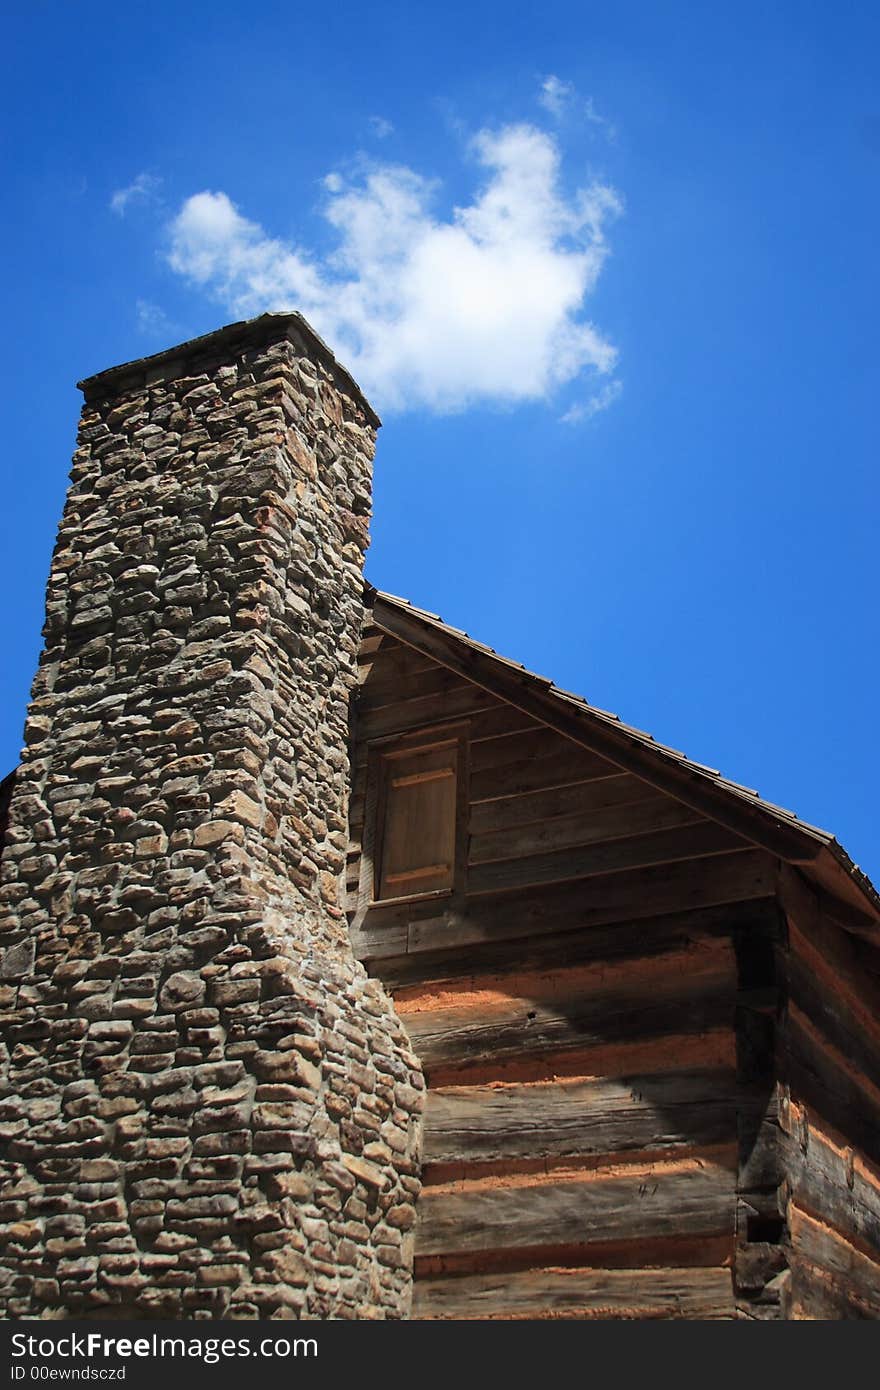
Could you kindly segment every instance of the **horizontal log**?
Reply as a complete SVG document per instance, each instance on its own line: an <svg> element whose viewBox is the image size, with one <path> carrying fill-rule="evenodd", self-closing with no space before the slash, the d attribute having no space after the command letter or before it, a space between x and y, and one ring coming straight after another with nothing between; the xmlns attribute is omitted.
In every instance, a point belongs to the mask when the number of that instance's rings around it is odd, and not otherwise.
<svg viewBox="0 0 880 1390"><path fill-rule="evenodd" d="M615 775L535 792L511 798L472 804L470 810L469 830L474 837L538 825L562 816L590 813L608 807L635 803L658 795L654 789L630 774L616 773Z"/></svg>
<svg viewBox="0 0 880 1390"><path fill-rule="evenodd" d="M594 778L617 777L618 769L606 760L572 744L542 756L517 756L512 761L472 773L470 781L470 801L474 803L527 794L537 791L565 786Z"/></svg>
<svg viewBox="0 0 880 1390"><path fill-rule="evenodd" d="M353 948L360 959L369 960L439 949L452 950L475 945L519 940L572 931L583 931L615 922L642 920L664 915L768 897L775 891L776 862L762 851L747 851L652 867L623 874L615 873L590 879L588 894L580 882L552 885L511 899L509 893L470 899L464 909L435 903L390 907L372 906L352 930Z"/></svg>
<svg viewBox="0 0 880 1390"><path fill-rule="evenodd" d="M880 1099L880 1042L876 1021L860 1019L852 1007L855 1001L843 991L838 991L810 955L802 958L798 949L799 938L795 932L787 962L787 987L791 1002L836 1051L845 1057L850 1068L872 1085Z"/></svg>
<svg viewBox="0 0 880 1390"><path fill-rule="evenodd" d="M734 1134L737 1093L734 1073L710 1071L640 1075L620 1079L574 1080L522 1085L460 1087L429 1091L424 1124L424 1163L481 1163L514 1158L537 1159L714 1144L729 1141Z"/></svg>
<svg viewBox="0 0 880 1390"><path fill-rule="evenodd" d="M818 913L810 920L792 917L789 911L788 918L789 948L796 959L823 987L827 995L844 1004L856 1031L865 1034L880 1050L880 956L872 946L847 934L844 930Z"/></svg>
<svg viewBox="0 0 880 1390"><path fill-rule="evenodd" d="M494 739L500 735L512 735L537 729L542 726L515 707L496 701L460 717L460 722L466 723L471 747L487 738ZM351 760L359 776L364 776L371 745L367 738L363 736L355 714L354 721L355 742ZM413 726L406 736L417 737L420 726Z"/></svg>
<svg viewBox="0 0 880 1390"><path fill-rule="evenodd" d="M702 821L698 814L684 804L667 797L652 795L648 799L600 809L589 809L573 815L550 818L538 823L482 835L470 834L469 861L472 865L508 860L637 836L661 830L691 825ZM600 784L583 783L588 788Z"/></svg>
<svg viewBox="0 0 880 1390"><path fill-rule="evenodd" d="M558 1012L548 1008L528 1009L525 1004L506 1021L476 1022L462 1017L415 1015L405 1021L414 1048L426 1068L468 1065L485 1070L491 1065L522 1056L546 1056L554 1052L590 1049L623 1042L704 1033L723 1027L729 1019L729 1002L717 988L696 989L681 999L648 1002L637 994L605 1000L599 1005L586 1000L568 1000L565 1009Z"/></svg>
<svg viewBox="0 0 880 1390"><path fill-rule="evenodd" d="M821 1316L831 1297L833 1303L853 1303L855 1316L880 1318L880 1263L850 1243L833 1228L795 1205L789 1209L789 1227L794 1275L794 1298L804 1311L815 1311Z"/></svg>
<svg viewBox="0 0 880 1390"><path fill-rule="evenodd" d="M453 690L461 688L464 683L460 677L435 663L412 664L409 670L401 670L399 661L385 661L374 665L371 675L362 685L358 698L358 716L393 706L402 706L413 700L420 700L432 696L439 696Z"/></svg>
<svg viewBox="0 0 880 1390"><path fill-rule="evenodd" d="M490 1251L467 1251L415 1257L413 1268L415 1280L488 1274L524 1272L534 1269L631 1269L714 1268L732 1265L734 1250L733 1233L729 1230L713 1236L694 1235L683 1237L674 1235L640 1240L635 1251L630 1239L506 1248ZM612 1176L610 1167L605 1176Z"/></svg>
<svg viewBox="0 0 880 1390"><path fill-rule="evenodd" d="M663 1236L713 1235L733 1231L734 1201L732 1172L719 1162L689 1159L667 1164L659 1163L608 1176L599 1171L579 1172L570 1180L562 1181L553 1173L542 1181L466 1183L446 1188L425 1187L419 1199L415 1249L417 1256L462 1251L485 1251L518 1247L539 1247L554 1243L642 1240Z"/></svg>
<svg viewBox="0 0 880 1390"><path fill-rule="evenodd" d="M791 1280L788 1293L788 1318L793 1321L809 1320L816 1321L842 1321L871 1319L876 1315L870 1311L843 1285L831 1277L821 1267L813 1265L804 1258L793 1257L791 1265Z"/></svg>
<svg viewBox="0 0 880 1390"><path fill-rule="evenodd" d="M586 998L594 1002L621 992L641 992L650 997L675 996L699 983L723 981L726 985L735 982L735 957L729 941L722 936L709 934L690 940L684 948L660 954L633 955L610 961L603 958L576 964L568 961L554 969L517 971L507 969L484 973L471 972L445 985L431 985L421 982L396 992L396 1009L401 1016L428 1012L473 1013L483 1016L499 1015L523 1001L532 1004L564 1001L574 998Z"/></svg>
<svg viewBox="0 0 880 1390"><path fill-rule="evenodd" d="M358 709L356 719L356 732L358 740L368 740L430 727L496 708L497 700L491 694L474 685L462 683L439 695L433 695L381 708L377 710Z"/></svg>
<svg viewBox="0 0 880 1390"><path fill-rule="evenodd" d="M561 1318L656 1318L719 1319L733 1317L733 1299L730 1269L718 1268L629 1269L555 1268L419 1280L414 1285L412 1318L419 1319Z"/></svg>
<svg viewBox="0 0 880 1390"><path fill-rule="evenodd" d="M399 679L424 670L444 670L437 662L408 646L386 636L376 647L375 642L366 642L362 641L358 658L359 666L368 666L378 682L395 677Z"/></svg>
<svg viewBox="0 0 880 1390"><path fill-rule="evenodd" d="M821 1131L811 1119L802 1117L797 1126L791 1127L785 1151L787 1177L793 1202L814 1218L836 1229L844 1238L868 1252L880 1253L880 1175L847 1146Z"/></svg>
<svg viewBox="0 0 880 1390"><path fill-rule="evenodd" d="M473 945L465 952L455 948L384 958L376 964L375 972L392 990L412 985L457 981L481 973L504 971L541 971L593 962L648 958L671 951L688 949L703 938L725 936L737 930L759 930L775 911L774 900L766 899L699 909L691 912L592 927L580 932L566 932Z"/></svg>
<svg viewBox="0 0 880 1390"><path fill-rule="evenodd" d="M677 1068L732 1068L735 1064L735 1034L724 1022L707 1029L683 1033L673 1031L604 1042L589 1038L583 1043L547 1051L530 1051L501 1058L467 1060L431 1067L430 1084L434 1089L461 1085L526 1083L571 1078L657 1074Z"/></svg>
<svg viewBox="0 0 880 1390"><path fill-rule="evenodd" d="M697 824L545 854L505 862L470 866L468 871L467 890L469 896L525 888L547 883L584 879L603 874L710 856L726 851L735 852L744 848L744 842L725 828L709 821L702 821Z"/></svg>
<svg viewBox="0 0 880 1390"><path fill-rule="evenodd" d="M847 1056L832 1045L794 1004L789 1004L784 1023L782 1063L793 1100L805 1103L829 1125L841 1132L849 1143L860 1149L873 1161L880 1163L880 1093L870 1080L852 1066Z"/></svg>
<svg viewBox="0 0 880 1390"><path fill-rule="evenodd" d="M562 971L556 988L542 988L526 979L519 994L500 995L484 1003L478 993L450 1007L421 1008L416 1012L398 995L398 1009L415 1049L426 1066L495 1061L513 1056L677 1033L705 1031L732 1022L734 975L729 955L695 950L649 963L639 962L635 969L583 971L570 983Z"/></svg>
<svg viewBox="0 0 880 1390"><path fill-rule="evenodd" d="M786 910L793 913L795 921L799 920L799 904L811 899L813 912L828 924L846 932L855 944L867 947L866 965L877 980L880 957L880 913L877 893L856 867L854 871L846 867L828 845L824 845L810 864L809 884L793 866L786 866L781 877L781 889Z"/></svg>
<svg viewBox="0 0 880 1390"><path fill-rule="evenodd" d="M583 752L581 745L575 743L543 725L513 737L508 736L482 741L472 752L471 767L474 774L531 760L546 759L561 755ZM617 772L612 765L610 771Z"/></svg>
<svg viewBox="0 0 880 1390"><path fill-rule="evenodd" d="M378 907L369 907L360 926L355 921L350 927L350 935L354 956L363 962L380 961L384 956L395 957L407 954L410 928L410 924L405 917L401 917L398 909L395 915ZM349 897L348 910L353 913L356 908L356 901L353 895ZM433 919L442 928L443 915Z"/></svg>

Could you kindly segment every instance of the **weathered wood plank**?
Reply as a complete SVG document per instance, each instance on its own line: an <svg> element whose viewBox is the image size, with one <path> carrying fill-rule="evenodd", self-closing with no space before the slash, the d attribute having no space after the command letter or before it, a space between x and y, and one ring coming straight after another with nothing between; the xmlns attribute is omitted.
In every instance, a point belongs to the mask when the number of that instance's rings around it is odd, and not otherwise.
<svg viewBox="0 0 880 1390"><path fill-rule="evenodd" d="M669 951L684 950L705 937L725 936L738 929L758 929L762 921L776 909L772 899L728 904L644 920L628 921L590 928L581 932L552 934L472 945L465 953L456 947L380 959L375 971L392 990L417 983L426 984L454 981L495 970L542 971L601 960L646 959Z"/></svg>
<svg viewBox="0 0 880 1390"><path fill-rule="evenodd" d="M513 736L525 732L536 730L542 727L539 723L514 706L498 701L494 708L469 716L469 735L472 748L484 739L497 737L503 735Z"/></svg>
<svg viewBox="0 0 880 1390"><path fill-rule="evenodd" d="M593 812L608 807L635 803L658 795L654 789L630 774L618 773L612 776L503 799L472 804L470 810L470 831L475 837L540 824L553 818Z"/></svg>
<svg viewBox="0 0 880 1390"><path fill-rule="evenodd" d="M754 1098L741 1091L737 1117L738 1123L740 1163L737 1184L738 1193L745 1194L772 1190L784 1180L783 1161L783 1143L777 1116L777 1098L774 1090L769 1096Z"/></svg>
<svg viewBox="0 0 880 1390"><path fill-rule="evenodd" d="M411 701L444 694L452 690L460 689L464 683L459 676L434 663L420 665L410 662L407 668L403 668L399 661L374 665L371 675L361 688L358 699L358 716L392 706L404 706Z"/></svg>
<svg viewBox="0 0 880 1390"><path fill-rule="evenodd" d="M788 919L790 951L799 965L822 985L830 999L844 1004L851 1021L848 1026L880 1049L880 955L870 944L851 936L835 922L825 917L820 906L825 895L811 891L799 874L788 866L782 866L780 878L781 899Z"/></svg>
<svg viewBox="0 0 880 1390"><path fill-rule="evenodd" d="M607 999L598 1004L582 999L569 1000L563 1012L544 1007L530 1009L524 1004L506 1020L475 1021L472 1015L414 1015L405 1021L414 1048L426 1068L467 1064L482 1067L527 1054L534 1057L558 1051L581 1050L616 1043L683 1034L703 1033L721 1027L730 1015L729 1002L719 991L705 987L677 1000L648 1000L636 993Z"/></svg>
<svg viewBox="0 0 880 1390"><path fill-rule="evenodd" d="M371 651L367 649L369 644L362 641L358 660L371 668L371 675L367 678L371 685L374 681L378 686L396 679L404 679L411 674L427 670L444 670L437 662L412 648L391 638L386 635L383 641Z"/></svg>
<svg viewBox="0 0 880 1390"><path fill-rule="evenodd" d="M518 1085L459 1087L429 1091L424 1126L424 1163L483 1162L515 1158L541 1158L660 1149L675 1146L706 1146L731 1140L734 1134L737 1096L734 1073L711 1071L632 1076L620 1079L576 1080Z"/></svg>
<svg viewBox="0 0 880 1390"><path fill-rule="evenodd" d="M487 738L494 738L502 734L514 736L518 733L534 730L540 727L533 719L511 706L495 700L485 707L461 716L466 722L471 746ZM354 766L359 769L366 766L370 746L358 724L354 715L356 739L352 757ZM417 727L404 732L417 733Z"/></svg>
<svg viewBox="0 0 880 1390"><path fill-rule="evenodd" d="M357 731L359 740L369 740L429 727L495 708L496 698L478 687L464 683L456 686L441 694L383 707L377 710L359 709L357 715Z"/></svg>
<svg viewBox="0 0 880 1390"><path fill-rule="evenodd" d="M525 977L522 985L499 983L498 990L484 1002L478 987L470 997L453 997L452 1007L424 1007L420 1002L397 996L397 1007L416 1050L426 1066L494 1061L528 1052L534 1054L558 1048L572 1048L665 1034L704 1031L732 1020L734 977L731 957L718 950L695 949L681 954L615 969L603 967L560 973L541 986Z"/></svg>
<svg viewBox="0 0 880 1390"><path fill-rule="evenodd" d="M512 1084L573 1078L657 1074L676 1068L725 1067L734 1065L734 1034L723 1022L685 1033L672 1031L603 1042L588 1038L585 1043L544 1051L529 1051L504 1058L489 1058L472 1062L465 1061L431 1067L430 1086L439 1088L471 1084Z"/></svg>
<svg viewBox="0 0 880 1390"><path fill-rule="evenodd" d="M798 1312L827 1317L829 1304L837 1310L830 1315L880 1318L880 1260L872 1258L849 1242L835 1229L793 1204L789 1210L789 1229L793 1255L793 1302Z"/></svg>
<svg viewBox="0 0 880 1390"><path fill-rule="evenodd" d="M472 756L472 772L477 773L533 759L544 759L583 751L582 747L547 727L539 727L514 737L502 737L482 741Z"/></svg>
<svg viewBox="0 0 880 1390"><path fill-rule="evenodd" d="M791 1001L833 1047L847 1059L848 1064L876 1089L880 1098L880 1040L875 1019L868 1021L855 1016L852 1006L856 1002L844 990L838 991L813 959L801 957L798 950L798 937L795 933L787 963L787 984Z"/></svg>
<svg viewBox="0 0 880 1390"><path fill-rule="evenodd" d="M366 961L440 949L449 950L584 930L617 922L633 921L767 897L774 891L776 862L762 851L750 850L695 861L660 865L624 874L615 873L581 882L553 885L512 898L509 894L470 899L465 908L427 903L385 908L373 905L352 931L354 949L359 958Z"/></svg>
<svg viewBox="0 0 880 1390"><path fill-rule="evenodd" d="M793 1257L787 1318L794 1321L807 1320L834 1321L874 1319L875 1314L865 1308L846 1286L829 1276L826 1271L803 1258Z"/></svg>
<svg viewBox="0 0 880 1390"><path fill-rule="evenodd" d="M593 778L616 777L619 770L605 759L572 744L570 749L566 748L541 756L518 756L509 762L472 773L470 785L470 801L474 803L521 795L550 788L561 787Z"/></svg>
<svg viewBox="0 0 880 1390"><path fill-rule="evenodd" d="M646 992L652 997L668 993L675 995L699 982L735 982L735 957L729 941L720 936L708 935L690 940L683 949L656 955L624 957L612 962L605 959L593 960L577 965L571 963L538 972L506 969L484 974L471 972L446 986L430 986L423 982L396 993L396 1007L399 1014L476 1012L480 1017L506 1011L512 1005L526 1000L530 1005L585 997L595 1002L605 996L613 996L623 989Z"/></svg>
<svg viewBox="0 0 880 1390"><path fill-rule="evenodd" d="M555 1268L419 1280L415 1281L412 1318L418 1319L563 1318L655 1318L724 1319L733 1317L733 1299L730 1269L722 1268L625 1269Z"/></svg>
<svg viewBox="0 0 880 1390"><path fill-rule="evenodd" d="M709 821L702 821L695 824L612 841L497 863L472 865L468 871L467 890L469 896L532 887L540 884L584 879L603 874L710 856L726 851L737 852L745 847L745 841L723 827Z"/></svg>
<svg viewBox="0 0 880 1390"><path fill-rule="evenodd" d="M880 1091L837 1049L823 1036L808 1017L791 1002L786 1012L782 1056L785 1078L790 1087L792 1098L805 1103L831 1126L846 1135L848 1142L860 1148L873 1162L880 1162Z"/></svg>
<svg viewBox="0 0 880 1390"><path fill-rule="evenodd" d="M869 1251L880 1251L880 1171L867 1163L847 1145L822 1132L800 1107L794 1105L781 1112L781 1120L788 1139L786 1147L786 1170L793 1201L809 1214L833 1227L847 1239Z"/></svg>
<svg viewBox="0 0 880 1390"><path fill-rule="evenodd" d="M703 822L701 817L685 804L668 797L651 795L648 799L579 813L571 816L555 817L521 827L482 835L470 835L469 861L473 865L533 856L568 848L633 837L649 833Z"/></svg>
<svg viewBox="0 0 880 1390"><path fill-rule="evenodd" d="M542 1181L467 1183L423 1190L419 1201L415 1248L417 1256L462 1251L488 1251L516 1247L538 1247L556 1243L583 1243L630 1239L635 1242L661 1236L733 1233L734 1212L733 1175L728 1168L705 1159L653 1164L608 1176L599 1171L578 1172L567 1182L552 1174Z"/></svg>

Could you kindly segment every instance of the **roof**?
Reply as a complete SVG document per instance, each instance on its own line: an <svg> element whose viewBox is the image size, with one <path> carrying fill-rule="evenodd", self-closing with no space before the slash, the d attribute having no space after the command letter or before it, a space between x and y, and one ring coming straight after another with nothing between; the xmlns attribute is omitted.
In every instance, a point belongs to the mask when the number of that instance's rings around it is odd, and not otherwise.
<svg viewBox="0 0 880 1390"><path fill-rule="evenodd" d="M880 896L868 877L855 865L832 833L803 821L793 812L767 801L755 791L657 741L651 734L623 722L617 715L589 703L584 697L568 691L448 624L437 615L367 585L375 625L547 723L569 737L689 804L804 872L818 888L847 906L833 913L841 923L874 936L880 916Z"/></svg>

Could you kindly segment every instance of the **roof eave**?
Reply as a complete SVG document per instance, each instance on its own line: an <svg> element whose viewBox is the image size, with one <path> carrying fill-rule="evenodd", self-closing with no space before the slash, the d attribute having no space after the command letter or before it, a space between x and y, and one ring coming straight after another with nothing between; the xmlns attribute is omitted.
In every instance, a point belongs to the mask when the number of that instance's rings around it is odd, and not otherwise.
<svg viewBox="0 0 880 1390"><path fill-rule="evenodd" d="M875 935L880 921L880 898L869 879L857 869L833 836L711 776L709 771L631 731L623 724L554 689L551 683L502 658L436 618L368 585L367 601L372 604L374 623L474 683L548 724L562 734L678 799L789 864L800 867L843 907L838 917L848 917L852 928Z"/></svg>

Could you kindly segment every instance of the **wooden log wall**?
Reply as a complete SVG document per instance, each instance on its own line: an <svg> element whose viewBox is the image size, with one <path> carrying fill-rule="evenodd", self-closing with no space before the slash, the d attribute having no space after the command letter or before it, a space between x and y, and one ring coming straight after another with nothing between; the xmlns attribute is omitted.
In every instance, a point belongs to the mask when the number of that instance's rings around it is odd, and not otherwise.
<svg viewBox="0 0 880 1390"><path fill-rule="evenodd" d="M781 1114L788 1199L786 1209L791 1269L790 1316L797 1318L873 1319L880 1317L880 953L875 947L848 935L832 920L821 900L792 869L783 874L783 901L787 915L789 948L785 959L787 1006L779 1037L779 1071L785 1082Z"/></svg>
<svg viewBox="0 0 880 1390"><path fill-rule="evenodd" d="M785 1217L785 1176L783 1142L780 1124L780 1091L777 1069L777 1034L784 1001L783 977L786 942L785 923L778 905L774 903L759 917L732 926L732 938L738 964L735 1032L736 1036L738 1093L737 1126L738 1160L734 1276L737 1316L751 1320L773 1320L788 1316L788 1247Z"/></svg>
<svg viewBox="0 0 880 1390"><path fill-rule="evenodd" d="M768 1230L755 1223L737 1239L738 1203L761 1188L759 1135L769 1122L765 1047L742 1048L736 1030L746 1013L762 1017L762 951L742 946L775 930L776 861L735 835L375 629L364 640L362 688L356 715L348 888L354 948L390 989L428 1076L423 1186L417 1228L415 1318L654 1317L730 1318L736 1314L735 1261L746 1277ZM369 902L370 749L374 742L462 725L468 730L465 887L451 895L379 904ZM746 1092L753 1120L743 1134L738 1118Z"/></svg>

